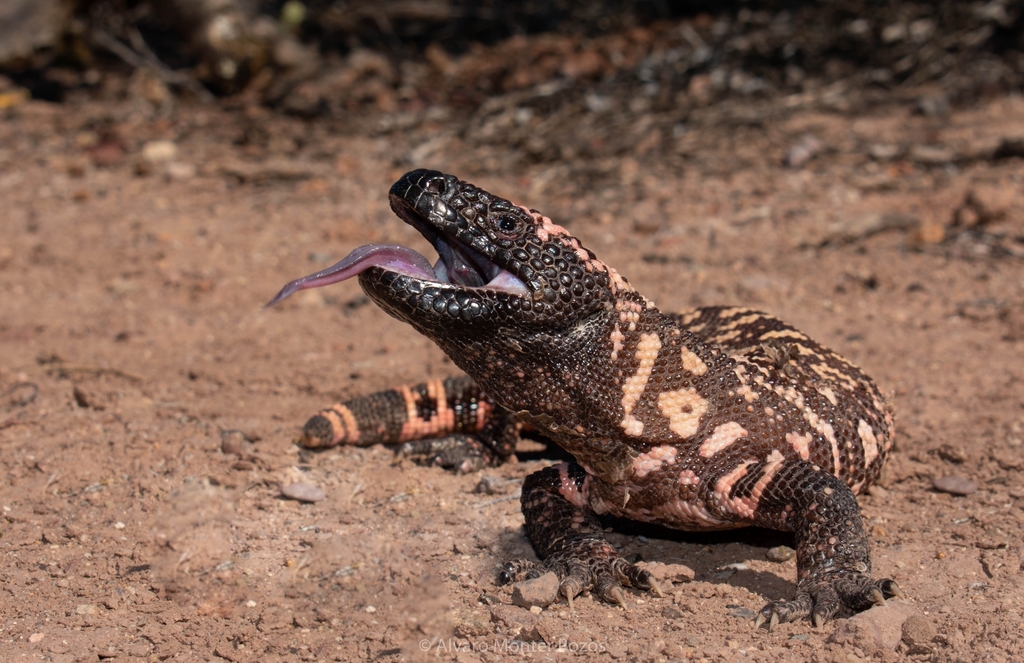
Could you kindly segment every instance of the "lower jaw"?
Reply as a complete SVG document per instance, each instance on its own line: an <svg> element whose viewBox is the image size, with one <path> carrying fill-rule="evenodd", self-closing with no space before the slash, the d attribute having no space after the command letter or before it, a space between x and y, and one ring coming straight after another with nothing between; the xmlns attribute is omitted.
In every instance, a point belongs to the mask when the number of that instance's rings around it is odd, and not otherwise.
<svg viewBox="0 0 1024 663"><path fill-rule="evenodd" d="M402 274L372 267L359 275L359 283L366 295L388 314L395 318L408 323L425 333L429 331L452 332L460 325L479 324L487 321L480 298L467 299L458 297L459 291L441 283L434 284L417 280ZM443 308L437 309L438 300L445 302ZM428 333L432 338L437 335Z"/></svg>

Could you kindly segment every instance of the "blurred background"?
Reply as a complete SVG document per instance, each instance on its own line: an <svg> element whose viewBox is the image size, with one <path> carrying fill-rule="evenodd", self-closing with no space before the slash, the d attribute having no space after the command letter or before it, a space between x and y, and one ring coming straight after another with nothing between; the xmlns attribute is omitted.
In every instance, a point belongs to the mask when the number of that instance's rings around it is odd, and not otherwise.
<svg viewBox="0 0 1024 663"><path fill-rule="evenodd" d="M539 0L520 2L448 0L261 1L229 0L3 0L0 9L0 108L31 99L58 102L81 95L97 100L133 98L166 114L178 102L220 103L232 107L262 106L299 117L335 120L340 131L389 133L457 119L463 142L501 146L506 160L536 162L654 152L669 162L686 150L678 145L689 123L709 118L759 117L758 104L783 97L785 111L808 107L855 113L880 103L907 102L923 115L940 116L983 97L1020 89L1024 70L1024 11L1013 0L916 2L880 0L706 2Z"/></svg>

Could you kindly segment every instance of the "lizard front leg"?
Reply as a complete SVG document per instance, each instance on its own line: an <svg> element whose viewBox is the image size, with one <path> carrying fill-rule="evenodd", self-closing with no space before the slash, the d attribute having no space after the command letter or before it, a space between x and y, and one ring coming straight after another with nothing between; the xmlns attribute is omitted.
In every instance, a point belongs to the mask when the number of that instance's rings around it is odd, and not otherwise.
<svg viewBox="0 0 1024 663"><path fill-rule="evenodd" d="M398 387L351 399L322 410L307 421L299 441L302 446L316 449L332 447L341 444L368 446L379 443L401 445L395 450L398 454L420 461L463 472L471 472L488 465L499 465L510 457L519 438L520 425L513 415L496 404L467 376Z"/></svg>
<svg viewBox="0 0 1024 663"><path fill-rule="evenodd" d="M798 577L797 596L794 600L771 602L760 610L756 622L757 627L767 620L769 628L780 622L791 621L809 616L818 627L843 609L856 612L901 594L898 585L891 579L875 580L870 577L871 566L869 544L857 502L850 488L838 478L805 461L779 458L765 461L747 461L724 473L714 485L716 501L724 511L759 526L795 532Z"/></svg>
<svg viewBox="0 0 1024 663"><path fill-rule="evenodd" d="M554 571L560 579L560 591L571 607L574 597L592 589L604 600L624 605L623 585L652 591L661 596L661 590L647 571L627 562L603 536L603 528L595 513L586 505L582 490L587 472L575 463L562 463L528 475L523 484L521 500L527 533L537 554L543 560L540 564L523 559L506 562L499 576L499 583L504 584Z"/></svg>

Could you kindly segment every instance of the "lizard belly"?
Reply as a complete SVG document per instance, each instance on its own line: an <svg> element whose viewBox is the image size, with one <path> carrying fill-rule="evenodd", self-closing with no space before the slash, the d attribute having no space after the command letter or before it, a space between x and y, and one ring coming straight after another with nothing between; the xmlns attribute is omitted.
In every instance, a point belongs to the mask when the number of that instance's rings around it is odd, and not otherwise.
<svg viewBox="0 0 1024 663"><path fill-rule="evenodd" d="M728 529L743 527L745 523L727 519L710 506L706 498L708 491L702 486L698 474L688 468L668 466L653 473L612 484L607 483L594 476L588 477L585 490L590 508L598 514L609 515L658 524L669 528L687 531L698 531Z"/></svg>

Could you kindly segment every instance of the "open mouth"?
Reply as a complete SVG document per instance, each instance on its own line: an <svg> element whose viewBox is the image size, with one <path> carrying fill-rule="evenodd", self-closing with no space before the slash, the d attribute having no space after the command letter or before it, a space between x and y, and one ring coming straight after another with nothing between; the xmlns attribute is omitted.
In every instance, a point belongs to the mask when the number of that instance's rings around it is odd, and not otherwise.
<svg viewBox="0 0 1024 663"><path fill-rule="evenodd" d="M454 285L465 288L503 292L519 296L529 296L529 291L520 279L485 256L456 238L439 231L436 227L421 218L417 212L408 205L400 205L397 210L402 218L419 230L439 254L439 259L432 266L426 257L407 247L393 244L373 244L361 246L331 267L288 283L265 307L271 306L300 290L326 286L352 278L373 266L407 276L420 281Z"/></svg>

